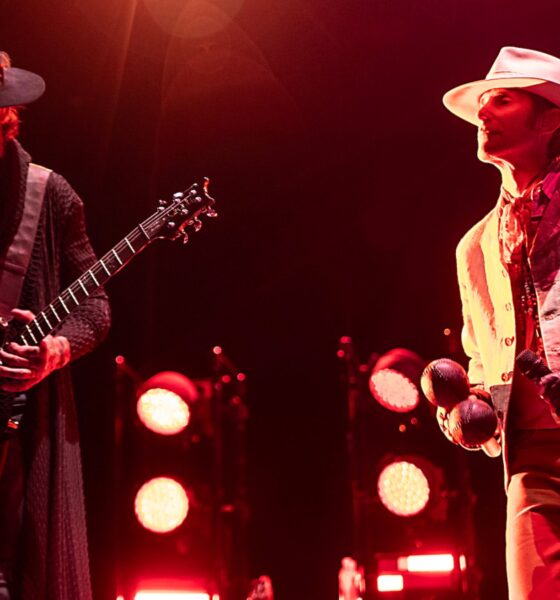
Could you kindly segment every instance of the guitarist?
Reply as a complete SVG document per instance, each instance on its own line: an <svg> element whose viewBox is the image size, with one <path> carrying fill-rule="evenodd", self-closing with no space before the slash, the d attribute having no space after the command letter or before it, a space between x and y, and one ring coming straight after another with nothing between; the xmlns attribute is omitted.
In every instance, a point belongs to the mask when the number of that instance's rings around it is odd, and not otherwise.
<svg viewBox="0 0 560 600"><path fill-rule="evenodd" d="M0 434L0 600L90 600L91 596L79 442L71 381L66 364L91 351L106 335L110 322L108 299L103 291L96 291L71 313L53 335L48 335L36 345L3 344L0 348L0 391L25 394L27 404L19 431L7 439ZM45 91L42 78L31 72L11 67L8 55L0 51L0 316L25 324L96 260L85 230L82 202L63 177L39 167L30 167L30 158L17 140L19 128L18 108L37 99ZM24 269L13 267L10 261L16 240L20 240L27 249L27 264ZM29 172L37 172L39 183L30 184Z"/></svg>

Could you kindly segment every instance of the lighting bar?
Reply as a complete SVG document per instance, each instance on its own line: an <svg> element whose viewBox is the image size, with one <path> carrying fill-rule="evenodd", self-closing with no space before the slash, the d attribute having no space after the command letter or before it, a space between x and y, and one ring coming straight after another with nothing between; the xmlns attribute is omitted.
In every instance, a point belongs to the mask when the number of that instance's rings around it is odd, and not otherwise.
<svg viewBox="0 0 560 600"><path fill-rule="evenodd" d="M452 554L429 554L425 555L412 555L405 557L400 557L398 561L399 566L399 570L405 570L412 573L447 573L452 572L455 568L455 560Z"/></svg>
<svg viewBox="0 0 560 600"><path fill-rule="evenodd" d="M467 561L465 556L448 553L417 554L405 555L396 553L376 554L376 580L378 592L392 592L422 590L454 590L461 593L466 590L468 585L467 570Z"/></svg>
<svg viewBox="0 0 560 600"><path fill-rule="evenodd" d="M392 574L386 574L384 575L379 575L377 578L377 590L380 592L393 592L402 591L404 588L404 580L402 575Z"/></svg>

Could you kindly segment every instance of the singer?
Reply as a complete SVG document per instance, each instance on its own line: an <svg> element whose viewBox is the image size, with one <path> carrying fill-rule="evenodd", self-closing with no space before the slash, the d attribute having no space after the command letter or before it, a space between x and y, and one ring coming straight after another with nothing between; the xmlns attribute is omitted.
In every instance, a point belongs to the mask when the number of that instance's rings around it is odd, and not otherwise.
<svg viewBox="0 0 560 600"><path fill-rule="evenodd" d="M495 208L464 236L457 249L457 264L464 323L462 338L464 348L469 358L469 380L489 391L501 423L506 475L507 506L506 559L510 600L547 600L560 597L560 422L551 403L542 398L538 387L515 368L515 355L525 349L533 350L554 373L560 372L560 59L544 53L521 48L507 47L501 49L486 79L458 86L444 95L443 102L450 112L478 127L478 160L494 165L500 171L502 184ZM440 424L445 433L445 416L439 408Z"/></svg>

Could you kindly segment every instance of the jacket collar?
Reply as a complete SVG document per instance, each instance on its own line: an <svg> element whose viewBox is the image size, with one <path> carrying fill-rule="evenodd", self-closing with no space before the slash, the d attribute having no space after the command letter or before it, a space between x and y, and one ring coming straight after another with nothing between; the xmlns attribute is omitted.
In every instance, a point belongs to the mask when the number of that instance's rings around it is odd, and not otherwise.
<svg viewBox="0 0 560 600"><path fill-rule="evenodd" d="M560 169L557 161L552 169L546 176L543 181L542 190L545 195L550 199L545 209L540 223L537 229L532 249L530 254L538 254L548 240L560 234Z"/></svg>

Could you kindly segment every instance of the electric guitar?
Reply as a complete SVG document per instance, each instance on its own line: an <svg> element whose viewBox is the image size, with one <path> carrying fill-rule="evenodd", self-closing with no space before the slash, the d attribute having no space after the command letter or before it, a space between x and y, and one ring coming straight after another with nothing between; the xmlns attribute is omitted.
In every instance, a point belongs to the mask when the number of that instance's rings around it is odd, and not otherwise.
<svg viewBox="0 0 560 600"><path fill-rule="evenodd" d="M157 210L130 232L107 253L67 288L27 324L22 326L9 322L4 324L0 344L3 349L12 341L22 345L37 345L48 335L54 332L75 309L117 273L135 256L154 240L165 239L188 241L189 231L198 232L202 226L201 215L217 217L214 207L215 201L207 193L208 179L201 185L195 183L183 192L174 194L171 199L159 201ZM18 430L24 412L26 401L26 394L5 392L0 391L0 439Z"/></svg>

